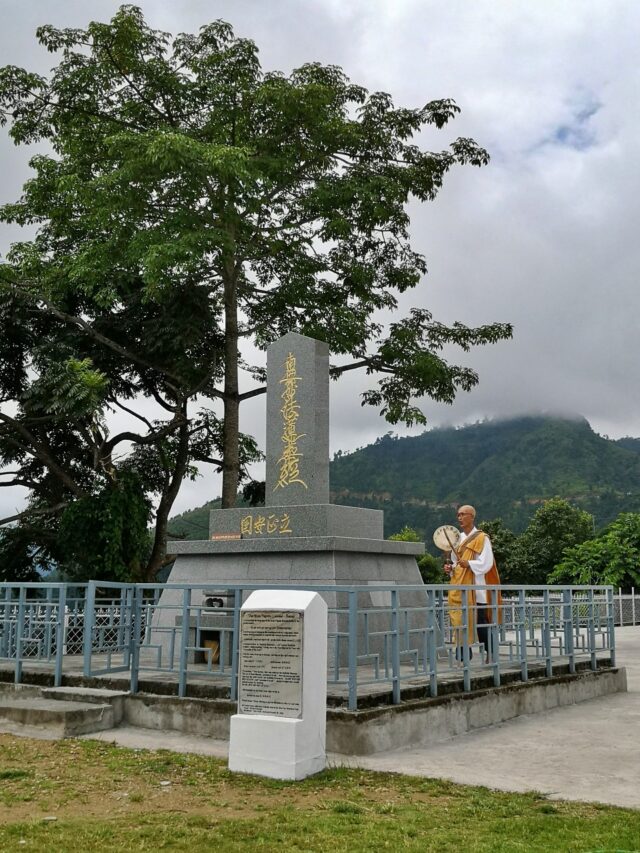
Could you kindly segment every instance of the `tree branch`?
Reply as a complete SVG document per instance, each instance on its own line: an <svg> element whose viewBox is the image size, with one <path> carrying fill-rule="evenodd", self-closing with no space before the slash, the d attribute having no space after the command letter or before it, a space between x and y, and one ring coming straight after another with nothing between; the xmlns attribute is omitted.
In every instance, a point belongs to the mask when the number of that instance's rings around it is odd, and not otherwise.
<svg viewBox="0 0 640 853"><path fill-rule="evenodd" d="M10 436L6 436L5 439L16 445L21 449L40 460L76 497L85 497L86 493L78 486L72 477L53 457L47 448L30 433L23 424L5 414L0 412L0 419L11 426L27 441L29 446L24 446Z"/></svg>
<svg viewBox="0 0 640 853"><path fill-rule="evenodd" d="M142 422L150 429L148 430L153 430L154 428L151 422L146 418L140 414L129 408L114 398L110 398L110 402L111 402L116 406Z"/></svg>
<svg viewBox="0 0 640 853"><path fill-rule="evenodd" d="M152 363L140 356L133 353L99 332L88 322L80 317L68 314L59 309L41 295L33 295L14 285L10 289L19 297L25 298L37 305L40 304L49 313L64 323L78 327L95 340L125 358L173 380L180 386L184 387L187 383L180 377L168 370ZM169 387L179 395L180 393L179 387L174 386L168 381Z"/></svg>
<svg viewBox="0 0 640 853"><path fill-rule="evenodd" d="M371 359L363 359L363 360L346 365L337 367L330 367L331 376L336 378L346 372L364 367L371 366Z"/></svg>
<svg viewBox="0 0 640 853"><path fill-rule="evenodd" d="M14 515L0 519L0 526L3 526L13 521L21 519L25 517L30 517L36 515L56 514L68 506L68 502L62 502L51 507L39 509L29 509Z"/></svg>
<svg viewBox="0 0 640 853"><path fill-rule="evenodd" d="M251 391L240 394L238 398L239 402L242 402L265 393L267 389L265 385L260 387L252 390Z"/></svg>
<svg viewBox="0 0 640 853"><path fill-rule="evenodd" d="M177 126L175 120L169 115L164 113L151 101L146 98L141 91L117 62L109 46L105 43L105 50L113 65L121 76L138 96L142 102L148 106L163 120L168 122L173 127Z"/></svg>
<svg viewBox="0 0 640 853"><path fill-rule="evenodd" d="M124 441L130 441L136 444L144 445L153 444L159 439L169 435L184 423L184 417L181 411L175 414L173 419L162 427L146 436L142 436L136 433L129 431L125 431L118 434L112 438L103 445L103 451L110 455L116 445Z"/></svg>

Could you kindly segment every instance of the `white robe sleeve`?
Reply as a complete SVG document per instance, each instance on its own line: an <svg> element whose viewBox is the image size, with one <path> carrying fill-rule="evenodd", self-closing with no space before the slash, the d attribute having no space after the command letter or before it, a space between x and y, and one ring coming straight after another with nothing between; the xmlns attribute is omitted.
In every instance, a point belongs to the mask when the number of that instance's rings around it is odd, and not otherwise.
<svg viewBox="0 0 640 853"><path fill-rule="evenodd" d="M485 574L492 568L494 560L491 543L488 536L485 536L483 547L481 552L477 558L469 561L470 567L474 574L474 578L476 583L481 585L485 583Z"/></svg>

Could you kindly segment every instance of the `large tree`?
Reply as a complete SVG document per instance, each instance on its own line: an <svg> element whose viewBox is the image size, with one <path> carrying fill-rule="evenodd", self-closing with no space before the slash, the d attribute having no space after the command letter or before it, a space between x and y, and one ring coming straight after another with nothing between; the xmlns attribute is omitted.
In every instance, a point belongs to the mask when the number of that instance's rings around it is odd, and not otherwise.
<svg viewBox="0 0 640 853"><path fill-rule="evenodd" d="M52 151L32 158L33 173L20 200L1 209L3 221L37 226L36 239L14 245L3 277L2 318L10 334L3 336L1 358L15 366L16 378L2 387L3 399L14 404L0 426L1 458L34 495L27 520L58 517L73 502L121 487L122 473L138 477L138 510L150 492L161 496L157 516L165 517L180 484L197 460L217 460L223 473L223 506L234 505L244 465L257 455L256 447L239 435L239 404L264 392L264 369L241 361L244 342L262 348L290 329L327 341L338 360L332 375L362 367L372 378L362 403L377 406L389 422L425 422L415 401L424 395L448 403L479 380L472 368L445 361L442 348L451 343L464 350L511 336L509 324L495 323L475 328L437 323L422 307L385 326L381 318L396 309L398 295L418 285L426 271L425 260L409 246L407 201L432 201L452 165L485 165L489 156L471 139L456 139L445 151L427 152L412 140L425 128L442 129L459 111L453 100L436 100L419 109L395 108L389 96L353 85L339 68L311 63L286 75L261 71L255 43L238 37L221 20L176 38L149 28L137 6L122 6L109 24L93 22L84 30L40 27L39 42L62 59L47 77L9 66L0 71L0 108L16 144L47 143ZM110 436L106 416L109 408L126 409L142 428ZM147 575L161 565L167 525L157 537ZM150 421L138 408L144 397L154 401L165 415ZM203 398L221 406L220 418L193 402ZM242 369L255 378L254 386L241 390ZM135 450L124 463L121 454L128 445Z"/></svg>
<svg viewBox="0 0 640 853"><path fill-rule="evenodd" d="M567 549L574 549L594 536L594 519L589 513L574 506L564 499L554 498L544 502L537 511L526 529L511 545L508 556L507 582L518 584L547 584L554 569L561 561Z"/></svg>
<svg viewBox="0 0 640 853"><path fill-rule="evenodd" d="M550 582L592 585L608 584L628 590L640 587L640 513L622 513L596 537L567 549L550 578Z"/></svg>

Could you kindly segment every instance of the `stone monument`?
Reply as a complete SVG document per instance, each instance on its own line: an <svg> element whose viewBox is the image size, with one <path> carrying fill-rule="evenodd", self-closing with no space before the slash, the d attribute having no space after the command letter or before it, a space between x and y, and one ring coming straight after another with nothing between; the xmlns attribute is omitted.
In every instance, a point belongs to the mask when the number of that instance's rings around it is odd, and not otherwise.
<svg viewBox="0 0 640 853"><path fill-rule="evenodd" d="M242 607L240 615L238 701L238 711L230 721L229 768L234 771L253 773L279 779L300 779L323 770L326 764L326 680L327 658L327 605L318 593L301 590L260 590L252 593Z"/></svg>
<svg viewBox="0 0 640 853"><path fill-rule="evenodd" d="M424 544L383 540L383 511L335 505L329 502L329 349L325 343L291 332L274 342L267 351L266 506L211 510L209 541L170 541L167 550L177 556L168 582L200 584L217 591L229 584L267 585L370 585L370 602L360 600L362 605L388 606L390 595L375 590L376 586L395 584L422 584L415 557L424 553ZM335 596L325 595L328 605L335 605Z"/></svg>

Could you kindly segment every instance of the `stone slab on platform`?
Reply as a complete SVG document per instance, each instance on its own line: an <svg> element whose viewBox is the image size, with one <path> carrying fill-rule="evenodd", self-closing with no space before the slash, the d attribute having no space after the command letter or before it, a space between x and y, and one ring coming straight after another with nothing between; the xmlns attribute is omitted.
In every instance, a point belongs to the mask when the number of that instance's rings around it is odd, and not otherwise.
<svg viewBox="0 0 640 853"><path fill-rule="evenodd" d="M293 584L298 586L335 585L421 585L422 582L414 555L393 548L368 552L332 549L306 550L261 549L254 552L205 551L196 548L184 550L178 557L171 574L171 584L199 584L209 590L224 589L225 585L244 584L253 586L265 584ZM170 593L173 600L180 591L165 589L162 594L160 605L168 604ZM392 545L415 544L388 542ZM381 603L374 606L386 606ZM181 543L187 545L198 543Z"/></svg>
<svg viewBox="0 0 640 853"><path fill-rule="evenodd" d="M398 555L415 557L424 554L424 543L406 542L387 540L374 540L348 537L328 536L309 536L284 539L248 539L225 541L197 540L184 540L168 542L167 553L176 555L209 554L264 554L281 552L285 553L296 552L303 553L316 551L325 552L358 552L371 554ZM422 583L420 578L416 583Z"/></svg>
<svg viewBox="0 0 640 853"><path fill-rule="evenodd" d="M129 695L127 691L88 687L72 686L58 686L60 687L43 688L41 694L43 699L99 705L110 705L113 713L113 725L118 725L122 720L124 712L124 698Z"/></svg>
<svg viewBox="0 0 640 853"><path fill-rule="evenodd" d="M7 698L6 693L0 702L0 722L17 733L22 726L28 730L41 729L55 737L71 737L90 732L112 728L115 724L113 707L109 704L99 704L57 700L38 697L18 698Z"/></svg>

